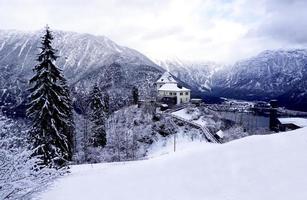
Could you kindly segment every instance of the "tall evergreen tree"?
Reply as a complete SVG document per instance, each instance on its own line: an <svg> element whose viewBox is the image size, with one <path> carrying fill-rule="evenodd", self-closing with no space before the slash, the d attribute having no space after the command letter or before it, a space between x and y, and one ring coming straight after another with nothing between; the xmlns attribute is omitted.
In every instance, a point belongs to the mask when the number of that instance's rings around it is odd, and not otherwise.
<svg viewBox="0 0 307 200"><path fill-rule="evenodd" d="M90 116L92 124L91 130L90 145L97 147L99 146L104 147L106 144L106 130L105 125L107 117L107 113L105 111L105 107L102 101L102 95L101 91L97 85L94 85L94 86L90 94L90 104L91 112Z"/></svg>
<svg viewBox="0 0 307 200"><path fill-rule="evenodd" d="M27 112L28 117L32 119L33 123L30 133L30 140L33 142L34 154L42 157L42 164L52 167L60 167L66 164L72 158L73 140L73 133L74 129L72 115L72 105L66 80L62 74L62 71L54 64L57 58L55 49L51 45L53 38L52 34L47 25L41 44L41 51L38 55L37 59L38 63L33 70L35 74L30 81L31 88L29 89L30 93L29 98L30 103Z"/></svg>
<svg viewBox="0 0 307 200"><path fill-rule="evenodd" d="M109 94L105 91L103 98L103 109L108 119L110 112L110 107L109 98L110 100Z"/></svg>
<svg viewBox="0 0 307 200"><path fill-rule="evenodd" d="M138 104L139 96L139 92L137 87L135 85L132 89L133 104Z"/></svg>

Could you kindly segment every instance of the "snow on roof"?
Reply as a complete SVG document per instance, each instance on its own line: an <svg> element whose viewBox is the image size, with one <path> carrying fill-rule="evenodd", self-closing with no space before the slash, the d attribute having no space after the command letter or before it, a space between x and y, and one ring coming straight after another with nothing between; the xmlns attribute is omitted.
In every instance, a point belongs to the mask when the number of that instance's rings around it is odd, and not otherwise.
<svg viewBox="0 0 307 200"><path fill-rule="evenodd" d="M178 92L176 91L180 92L185 91L190 91L190 90L184 87L179 88L177 84L173 83L167 83L163 85L157 90L160 91L174 91Z"/></svg>
<svg viewBox="0 0 307 200"><path fill-rule="evenodd" d="M165 72L158 80L157 83L177 83L169 72Z"/></svg>
<svg viewBox="0 0 307 200"><path fill-rule="evenodd" d="M292 124L296 125L300 127L307 127L307 119L305 118L278 118L278 120L279 120L281 124Z"/></svg>

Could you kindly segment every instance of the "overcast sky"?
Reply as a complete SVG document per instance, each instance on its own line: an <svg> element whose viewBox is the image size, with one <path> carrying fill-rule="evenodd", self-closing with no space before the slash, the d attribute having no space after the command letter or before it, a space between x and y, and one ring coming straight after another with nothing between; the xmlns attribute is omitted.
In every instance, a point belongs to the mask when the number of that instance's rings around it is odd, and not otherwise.
<svg viewBox="0 0 307 200"><path fill-rule="evenodd" d="M192 60L203 61L208 60L227 63L254 55L265 49L294 48L305 48L307 41L307 0L174 0L0 0L0 29L38 30L48 24L54 29L91 33L97 35L104 35L121 45L127 46L138 50L151 58L160 59L167 59L178 58L184 60Z"/></svg>

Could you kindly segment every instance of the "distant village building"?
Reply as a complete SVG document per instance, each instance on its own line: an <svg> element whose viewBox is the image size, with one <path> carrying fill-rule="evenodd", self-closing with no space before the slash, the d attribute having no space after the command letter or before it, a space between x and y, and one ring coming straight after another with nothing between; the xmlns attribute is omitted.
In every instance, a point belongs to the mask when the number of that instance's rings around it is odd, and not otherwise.
<svg viewBox="0 0 307 200"><path fill-rule="evenodd" d="M170 73L166 72L157 80L159 81L156 82L158 94L158 100L168 104L176 104L178 105L182 103L186 103L190 101L190 97L191 93L190 89L188 89L179 85L178 84L175 80Z"/></svg>
<svg viewBox="0 0 307 200"><path fill-rule="evenodd" d="M200 106L203 101L204 100L195 98L193 100L193 98L190 100L192 104L199 106Z"/></svg>
<svg viewBox="0 0 307 200"><path fill-rule="evenodd" d="M269 121L270 130L277 132L281 131L285 131L294 130L300 128L307 127L307 118L297 117L278 117L278 101L276 100L271 100L270 103L270 123Z"/></svg>
<svg viewBox="0 0 307 200"><path fill-rule="evenodd" d="M278 125L279 131L283 131L294 130L300 128L307 127L307 120L306 118L302 118L294 117L292 118L278 118Z"/></svg>

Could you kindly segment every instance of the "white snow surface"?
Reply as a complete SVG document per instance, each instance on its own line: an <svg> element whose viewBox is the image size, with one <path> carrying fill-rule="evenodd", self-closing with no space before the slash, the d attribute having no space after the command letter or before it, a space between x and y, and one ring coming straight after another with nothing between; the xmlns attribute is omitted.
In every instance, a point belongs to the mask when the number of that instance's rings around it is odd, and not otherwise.
<svg viewBox="0 0 307 200"><path fill-rule="evenodd" d="M191 119L192 121L192 114L187 113L187 110L186 109L182 109L174 112L171 113L174 115L190 121Z"/></svg>
<svg viewBox="0 0 307 200"><path fill-rule="evenodd" d="M307 127L307 119L305 118L301 118L295 117L293 118L278 118L279 121L283 124L292 124L296 125L300 127Z"/></svg>
<svg viewBox="0 0 307 200"><path fill-rule="evenodd" d="M38 197L38 199L49 200L77 200L81 199L134 200L227 200L270 200L274 199L283 200L307 200L307 194L307 155L307 127L293 131L271 135L259 136L252 136L224 144L210 144L202 142L186 142L183 149L178 145L178 151L146 160L129 162L72 166L72 173L58 180L54 184Z"/></svg>
<svg viewBox="0 0 307 200"><path fill-rule="evenodd" d="M210 119L203 118L205 117L200 115L199 111L196 110L196 111L188 113L187 109L185 108L174 112L172 112L172 115L174 115L180 118L182 118L193 123L195 123L199 125L200 126L204 127L210 124Z"/></svg>
<svg viewBox="0 0 307 200"><path fill-rule="evenodd" d="M173 83L167 83L163 85L157 90L162 91L176 91L180 92L185 91L190 91L190 90L184 87L179 88L177 84Z"/></svg>

